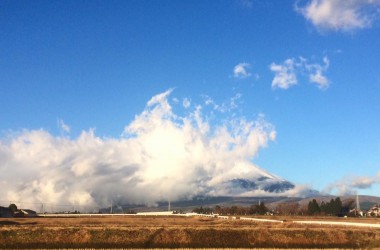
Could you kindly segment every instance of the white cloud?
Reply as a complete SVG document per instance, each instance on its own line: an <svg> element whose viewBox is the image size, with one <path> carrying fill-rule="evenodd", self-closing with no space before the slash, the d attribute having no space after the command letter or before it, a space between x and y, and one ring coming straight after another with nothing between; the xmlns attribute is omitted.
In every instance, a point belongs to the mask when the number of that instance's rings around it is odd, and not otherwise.
<svg viewBox="0 0 380 250"><path fill-rule="evenodd" d="M235 109L238 108L238 101L241 99L242 95L241 93L237 93L232 97L230 99L219 104L215 102L212 98L206 95L203 95L204 103L207 106L211 106L213 110L223 113L230 112Z"/></svg>
<svg viewBox="0 0 380 250"><path fill-rule="evenodd" d="M215 102L210 96L206 95L202 95L203 101L204 99L204 103L206 106L210 106L213 107L214 110L218 110L220 106L217 104Z"/></svg>
<svg viewBox="0 0 380 250"><path fill-rule="evenodd" d="M292 86L297 84L297 78L295 72L295 65L294 59L286 59L282 65L281 65L273 63L270 65L270 70L275 73L275 77L272 81L272 88L276 88L287 89Z"/></svg>
<svg viewBox="0 0 380 250"><path fill-rule="evenodd" d="M373 184L380 181L380 180L376 180L375 178L367 177L359 177L352 180L351 185L353 188L364 189L371 188Z"/></svg>
<svg viewBox="0 0 380 250"><path fill-rule="evenodd" d="M275 75L272 81L272 88L274 89L278 88L283 89L287 89L293 86L298 84L298 75L304 75L308 76L309 82L317 85L321 89L325 89L329 87L330 82L328 78L324 75L327 70L329 66L329 60L326 55L323 59L323 64L314 63L310 63L309 60L303 57L299 57L298 59L291 58L287 59L281 64L272 63L270 66L270 70L275 73Z"/></svg>
<svg viewBox="0 0 380 250"><path fill-rule="evenodd" d="M187 109L188 108L189 108L191 104L191 100L188 98L184 98L183 101L183 107Z"/></svg>
<svg viewBox="0 0 380 250"><path fill-rule="evenodd" d="M238 106L237 102L240 98L241 100L242 95L241 93L237 93L236 95L231 98L228 106L228 110L231 111L233 109L237 108Z"/></svg>
<svg viewBox="0 0 380 250"><path fill-rule="evenodd" d="M357 190L362 189L368 189L372 188L372 186L376 184L380 184L380 172L375 176L354 176L346 177L338 181L331 184L326 187L326 192L330 193L334 191L340 195L350 194L354 194L357 193Z"/></svg>
<svg viewBox="0 0 380 250"><path fill-rule="evenodd" d="M313 74L310 74L310 81L317 84L321 88L327 88L327 87L329 83L328 79L324 76L323 76L321 71L317 71Z"/></svg>
<svg viewBox="0 0 380 250"><path fill-rule="evenodd" d="M58 119L57 124L58 122L58 126L62 134L63 133L70 133L70 126L67 125L67 123L66 125L62 119Z"/></svg>
<svg viewBox="0 0 380 250"><path fill-rule="evenodd" d="M115 204L139 203L152 204L169 198L173 201L202 194L223 194L221 183L234 178L254 176L265 171L252 163L252 158L276 136L274 127L261 117L256 120L248 120L244 118L232 118L222 122L215 121L211 124L202 112L202 106L197 106L185 116L174 115L168 99L172 89L151 98L143 112L135 117L133 121L125 127L123 136L119 138L98 138L93 130L83 131L79 137L74 139L60 136L55 136L44 130L25 130L0 141L0 180L1 185L0 194L1 200L20 201L30 204L37 203L68 204L78 206L108 206L111 201ZM234 106L241 95L231 98ZM64 210L68 207L55 207L56 210Z"/></svg>
<svg viewBox="0 0 380 250"><path fill-rule="evenodd" d="M308 20L319 29L322 30L348 31L370 27L375 19L379 17L379 12L378 8L380 4L380 0L311 0L304 6L296 6L296 10L299 12Z"/></svg>
<svg viewBox="0 0 380 250"><path fill-rule="evenodd" d="M233 75L235 78L242 79L247 78L251 76L251 73L247 71L250 67L250 64L248 63L240 63L236 65L233 70Z"/></svg>
<svg viewBox="0 0 380 250"><path fill-rule="evenodd" d="M179 103L179 102L178 98L174 97L173 99L172 97L172 101L175 103Z"/></svg>
<svg viewBox="0 0 380 250"><path fill-rule="evenodd" d="M324 89L328 88L329 84L329 80L327 78L324 74L324 72L328 69L329 65L329 61L328 57L324 57L323 61L324 63L324 65L316 64L308 64L306 60L305 63L305 67L307 70L309 75L309 79L311 83L315 83L320 89Z"/></svg>

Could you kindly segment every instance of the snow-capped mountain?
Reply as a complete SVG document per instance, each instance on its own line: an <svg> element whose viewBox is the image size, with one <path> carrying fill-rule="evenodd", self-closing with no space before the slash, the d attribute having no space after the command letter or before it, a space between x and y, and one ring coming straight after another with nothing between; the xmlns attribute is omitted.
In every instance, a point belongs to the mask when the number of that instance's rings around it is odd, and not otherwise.
<svg viewBox="0 0 380 250"><path fill-rule="evenodd" d="M294 184L289 181L268 172L263 169L256 167L248 174L242 175L238 175L232 178L229 178L215 186L214 187L216 194L221 194L229 196L243 196L247 197L264 196L282 196L301 197L305 197L312 196L318 194L318 192L307 187L298 186Z"/></svg>
<svg viewBox="0 0 380 250"><path fill-rule="evenodd" d="M267 195L277 195L286 192L295 188L295 185L288 181L279 178L273 177L261 176L256 178L235 178L224 182L220 184L217 188L223 190L224 193L233 196L246 196L265 195L267 192Z"/></svg>
<svg viewBox="0 0 380 250"><path fill-rule="evenodd" d="M271 193L281 193L289 190L294 188L296 186L290 182L285 180L277 179L266 177L261 177L254 180L244 179L233 179L227 183L233 189L238 189L242 191L247 192L258 190L260 190Z"/></svg>

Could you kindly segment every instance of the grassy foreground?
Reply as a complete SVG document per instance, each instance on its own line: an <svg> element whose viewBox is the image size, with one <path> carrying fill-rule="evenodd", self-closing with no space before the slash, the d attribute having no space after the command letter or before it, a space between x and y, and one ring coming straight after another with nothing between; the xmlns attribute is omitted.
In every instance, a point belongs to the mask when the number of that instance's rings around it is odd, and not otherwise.
<svg viewBox="0 0 380 250"><path fill-rule="evenodd" d="M46 218L24 219L0 219L0 249L58 248L380 248L380 230L376 229L301 225L291 223L271 224L236 220L234 221L209 218L156 217L110 217L106 218Z"/></svg>

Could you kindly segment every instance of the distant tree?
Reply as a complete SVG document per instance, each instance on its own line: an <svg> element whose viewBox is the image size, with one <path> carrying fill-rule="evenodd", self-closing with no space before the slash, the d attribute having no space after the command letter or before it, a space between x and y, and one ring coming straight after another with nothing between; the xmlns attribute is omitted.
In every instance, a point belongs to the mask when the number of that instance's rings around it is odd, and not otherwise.
<svg viewBox="0 0 380 250"><path fill-rule="evenodd" d="M213 209L209 208L205 207L207 208L203 208L202 206L198 208L194 208L192 211L192 212L200 214L211 214L213 213Z"/></svg>
<svg viewBox="0 0 380 250"><path fill-rule="evenodd" d="M251 205L249 209L249 214L251 215L256 214L256 206L258 205Z"/></svg>
<svg viewBox="0 0 380 250"><path fill-rule="evenodd" d="M354 199L349 199L347 200L346 200L342 206L351 209L355 208L356 202Z"/></svg>
<svg viewBox="0 0 380 250"><path fill-rule="evenodd" d="M237 214L238 208L237 206L231 206L230 211L231 214L233 215Z"/></svg>
<svg viewBox="0 0 380 250"><path fill-rule="evenodd" d="M328 215L333 215L333 214L335 203L334 199L331 199L329 203L328 201L326 204L325 213Z"/></svg>
<svg viewBox="0 0 380 250"><path fill-rule="evenodd" d="M206 208L204 208L204 213L207 214L213 214L213 209L208 207Z"/></svg>
<svg viewBox="0 0 380 250"><path fill-rule="evenodd" d="M236 214L238 215L242 215L246 214L246 208L242 206L238 206L237 209Z"/></svg>
<svg viewBox="0 0 380 250"><path fill-rule="evenodd" d="M9 208L13 214L17 212L18 209L16 205L15 204L11 204L10 203Z"/></svg>
<svg viewBox="0 0 380 250"><path fill-rule="evenodd" d="M342 216L350 216L352 215L350 213L351 209L355 208L355 201L352 199L348 199L350 200L346 200L342 205L341 211L340 214ZM354 214L355 216L355 213Z"/></svg>
<svg viewBox="0 0 380 250"><path fill-rule="evenodd" d="M337 197L334 201L333 211L332 211L333 213L332 214L336 216L340 215L341 214L342 206L342 202L340 198L341 197Z"/></svg>
<svg viewBox="0 0 380 250"><path fill-rule="evenodd" d="M296 202L282 202L284 203L280 203L276 206L276 210L279 214L284 215L293 215L298 213L299 211L299 207L300 207L298 203Z"/></svg>
<svg viewBox="0 0 380 250"><path fill-rule="evenodd" d="M215 205L214 211L215 213L220 214L221 214L222 209L221 206L217 205L216 207Z"/></svg>
<svg viewBox="0 0 380 250"><path fill-rule="evenodd" d="M334 199L329 200L331 201L324 203L326 202L322 201L319 208L317 203L314 198L313 200L309 202L308 209L308 213L309 215L313 215L318 213L326 215L338 216L342 216L344 214L348 214L351 206L352 206L352 202L346 203L348 204L343 205L341 200L339 196Z"/></svg>
<svg viewBox="0 0 380 250"><path fill-rule="evenodd" d="M322 206L322 203L321 205L321 210L324 214L329 215L331 215L336 216L341 215L342 211L342 202L340 198L341 197L338 197L334 199L329 200L331 201L326 203Z"/></svg>
<svg viewBox="0 0 380 250"><path fill-rule="evenodd" d="M257 209L257 213L261 215L263 215L267 213L268 211L267 207L265 206L264 202L262 202L258 205Z"/></svg>
<svg viewBox="0 0 380 250"><path fill-rule="evenodd" d="M198 214L204 213L203 212L203 207L202 206L198 208L195 208L191 211Z"/></svg>
<svg viewBox="0 0 380 250"><path fill-rule="evenodd" d="M327 207L325 202L323 201L322 200L320 207L321 214L325 214L324 215L328 212L326 212Z"/></svg>
<svg viewBox="0 0 380 250"><path fill-rule="evenodd" d="M299 209L299 214L302 215L307 215L308 213L308 206L309 205L306 204L302 205Z"/></svg>
<svg viewBox="0 0 380 250"><path fill-rule="evenodd" d="M311 201L309 201L308 208L308 213L309 215L313 215L315 212L314 205L313 207L313 202Z"/></svg>
<svg viewBox="0 0 380 250"><path fill-rule="evenodd" d="M264 215L268 210L264 203L262 202L258 205L253 205L249 208L248 213L251 214L255 214Z"/></svg>
<svg viewBox="0 0 380 250"><path fill-rule="evenodd" d="M315 215L320 213L321 211L319 206L316 200L314 198L313 200L309 202L308 207L308 214L311 215Z"/></svg>

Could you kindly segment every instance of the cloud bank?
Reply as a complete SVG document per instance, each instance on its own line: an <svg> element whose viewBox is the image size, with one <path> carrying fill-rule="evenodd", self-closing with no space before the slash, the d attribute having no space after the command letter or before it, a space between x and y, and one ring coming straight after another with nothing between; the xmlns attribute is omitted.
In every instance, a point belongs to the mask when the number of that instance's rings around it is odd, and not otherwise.
<svg viewBox="0 0 380 250"><path fill-rule="evenodd" d="M380 184L380 171L377 175L373 176L356 176L346 177L341 180L327 186L326 190L325 190L327 193L336 192L340 195L343 195L356 194L358 190L363 189L368 189L372 187L373 185Z"/></svg>
<svg viewBox="0 0 380 250"><path fill-rule="evenodd" d="M379 17L380 0L312 0L307 2L304 6L296 6L296 10L304 16L309 21L320 30L349 31L370 27L375 19Z"/></svg>
<svg viewBox="0 0 380 250"><path fill-rule="evenodd" d="M232 118L225 122L209 121L207 116L202 113L202 105L187 106L188 114L180 117L174 113L168 99L172 91L168 90L151 98L142 112L127 126L119 138L98 138L93 130L83 131L75 140L63 135L55 136L44 130L24 130L0 140L0 186L0 196L3 201L20 201L31 204L45 203L103 207L111 204L141 204L154 205L157 201L185 199L198 195L227 195L217 188L223 183L234 178L245 178L266 172L251 162L260 149L266 147L270 141L275 140L276 134L275 128L260 115L255 121L242 118Z"/></svg>

